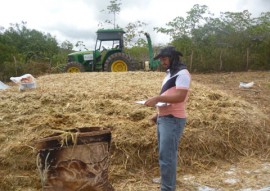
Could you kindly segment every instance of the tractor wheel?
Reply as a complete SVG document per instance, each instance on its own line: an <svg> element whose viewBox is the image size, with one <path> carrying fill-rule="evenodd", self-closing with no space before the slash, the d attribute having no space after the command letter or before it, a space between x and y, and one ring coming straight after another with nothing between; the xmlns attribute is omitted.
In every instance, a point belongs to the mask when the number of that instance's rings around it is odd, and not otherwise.
<svg viewBox="0 0 270 191"><path fill-rule="evenodd" d="M72 73L83 72L85 71L82 65L83 64L81 64L77 62L70 62L66 65L65 70L65 72Z"/></svg>
<svg viewBox="0 0 270 191"><path fill-rule="evenodd" d="M108 58L105 62L104 67L104 71L113 72L123 72L130 71L134 70L132 65L132 61L129 55L119 52L114 54L113 54L110 56Z"/></svg>

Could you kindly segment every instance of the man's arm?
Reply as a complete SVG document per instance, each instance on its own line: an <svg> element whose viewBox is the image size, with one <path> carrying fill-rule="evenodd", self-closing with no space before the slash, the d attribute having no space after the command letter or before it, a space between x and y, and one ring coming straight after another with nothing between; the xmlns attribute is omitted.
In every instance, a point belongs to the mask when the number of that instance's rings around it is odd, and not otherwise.
<svg viewBox="0 0 270 191"><path fill-rule="evenodd" d="M188 91L188 89L176 89L175 93L171 95L161 95L153 97L147 100L145 103L146 106L154 107L158 102L173 103L179 103L184 101L187 95Z"/></svg>

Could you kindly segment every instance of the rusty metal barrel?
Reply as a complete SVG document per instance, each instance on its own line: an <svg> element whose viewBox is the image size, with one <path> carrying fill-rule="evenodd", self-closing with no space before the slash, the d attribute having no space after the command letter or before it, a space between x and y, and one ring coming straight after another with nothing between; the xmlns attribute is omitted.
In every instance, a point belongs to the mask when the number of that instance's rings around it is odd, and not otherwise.
<svg viewBox="0 0 270 191"><path fill-rule="evenodd" d="M111 139L111 132L109 128L93 127L84 127L60 131L37 141L36 146L38 150L37 160L37 164L40 174L42 187L44 191L114 191L113 187L108 180L109 154Z"/></svg>

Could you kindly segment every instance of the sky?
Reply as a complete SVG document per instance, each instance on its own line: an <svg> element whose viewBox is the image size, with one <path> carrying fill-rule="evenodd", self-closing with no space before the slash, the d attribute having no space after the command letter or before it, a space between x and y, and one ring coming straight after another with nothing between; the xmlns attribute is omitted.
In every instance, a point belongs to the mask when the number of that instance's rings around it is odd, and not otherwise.
<svg viewBox="0 0 270 191"><path fill-rule="evenodd" d="M81 41L85 44L88 49L93 49L95 45L96 33L99 23L103 22L107 19L113 19L112 15L101 10L109 11L106 9L110 4L110 0L0 0L1 4L0 19L0 27L9 28L10 24L21 23L22 21L27 22L26 28L35 29L46 34L49 33L56 38L59 44L67 40L75 45L76 42ZM255 17L259 16L261 12L266 12L270 11L270 0L229 0L223 1L219 0L189 0L185 1L181 0L117 0L121 3L120 8L120 13L116 17L116 23L120 26L124 28L128 23L132 22L141 21L147 24L144 31L150 34L153 44L165 44L169 42L170 37L152 30L155 27L164 27L166 23L171 21L178 16L185 17L187 12L196 4L208 6L210 12L217 16L222 12L240 12L247 10Z"/></svg>

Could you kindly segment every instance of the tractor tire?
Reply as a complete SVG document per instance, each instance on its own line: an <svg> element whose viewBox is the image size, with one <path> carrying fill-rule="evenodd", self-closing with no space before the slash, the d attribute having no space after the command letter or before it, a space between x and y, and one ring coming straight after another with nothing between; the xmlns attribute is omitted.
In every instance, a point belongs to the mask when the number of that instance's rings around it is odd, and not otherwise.
<svg viewBox="0 0 270 191"><path fill-rule="evenodd" d="M82 64L81 64L77 62L69 62L66 66L64 71L68 73L74 73L81 72L85 72L85 70Z"/></svg>
<svg viewBox="0 0 270 191"><path fill-rule="evenodd" d="M132 71L134 70L132 62L132 59L127 54L120 52L113 54L110 56L108 58L105 62L104 65L104 71L111 72L123 72Z"/></svg>

